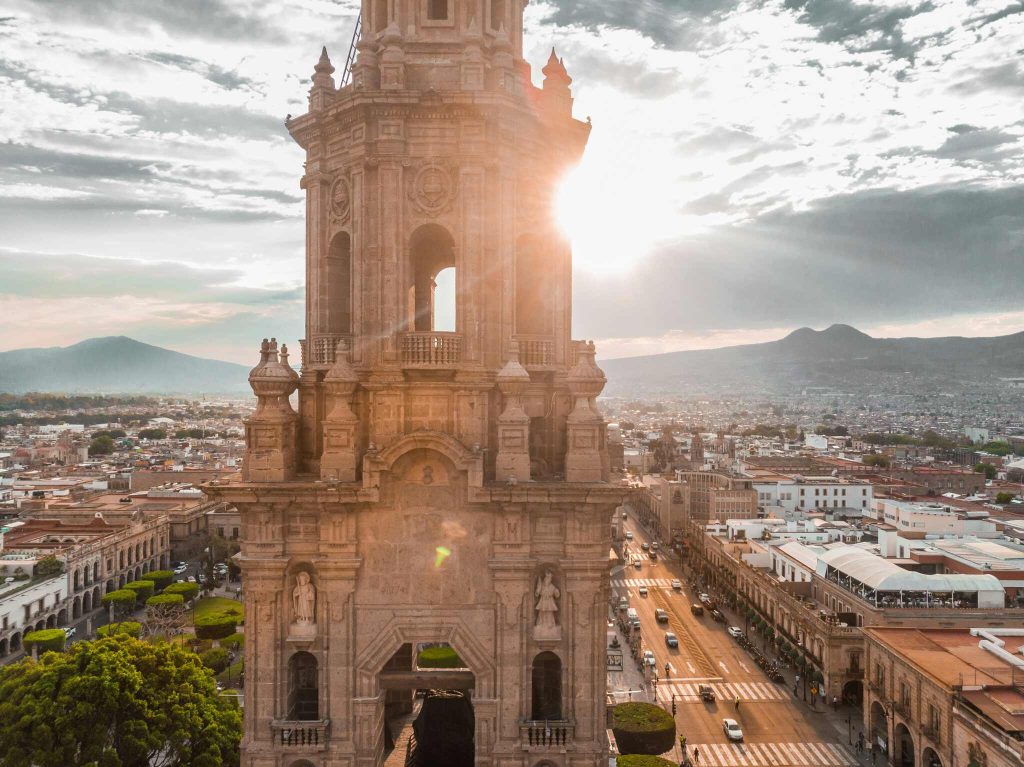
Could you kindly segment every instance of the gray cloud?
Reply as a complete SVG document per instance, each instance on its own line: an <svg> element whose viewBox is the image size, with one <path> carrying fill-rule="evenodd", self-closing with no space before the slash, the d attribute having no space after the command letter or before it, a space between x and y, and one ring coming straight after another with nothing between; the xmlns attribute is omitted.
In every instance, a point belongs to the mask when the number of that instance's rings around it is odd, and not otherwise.
<svg viewBox="0 0 1024 767"><path fill-rule="evenodd" d="M929 154L936 157L987 162L995 162L1015 154L1012 145L1018 141L1018 137L996 129L988 129L964 125L957 125L949 129L952 134L942 146Z"/></svg>
<svg viewBox="0 0 1024 767"><path fill-rule="evenodd" d="M922 44L914 45L903 39L902 22L922 12L934 9L931 2L909 2L901 6L882 8L874 4L835 0L785 0L785 8L798 12L800 21L817 29L819 39L824 42L838 42L855 51L887 51L897 58L913 59Z"/></svg>

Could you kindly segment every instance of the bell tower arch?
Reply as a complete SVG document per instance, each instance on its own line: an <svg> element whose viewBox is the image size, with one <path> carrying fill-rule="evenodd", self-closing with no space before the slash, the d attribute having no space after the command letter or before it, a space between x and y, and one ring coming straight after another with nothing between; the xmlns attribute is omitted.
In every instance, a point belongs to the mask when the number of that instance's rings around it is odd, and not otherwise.
<svg viewBox="0 0 1024 767"><path fill-rule="evenodd" d="M289 133L306 152L306 332L297 373L284 346L265 339L250 378L258 408L247 423L243 481L208 489L240 509L247 619L244 765L380 766L395 742L395 716L411 707L419 649L440 643L457 649L468 667L431 676L452 681L466 700L430 705L470 705L475 765L599 764L606 755L604 649L610 520L623 492L609 485L604 422L595 404L606 380L594 361L594 344L571 339L571 249L555 225L552 202L557 184L583 153L591 126L572 117L571 77L553 50L538 88L522 55L523 0L365 0L351 82L338 88L326 48L314 67L307 113L286 122Z"/></svg>

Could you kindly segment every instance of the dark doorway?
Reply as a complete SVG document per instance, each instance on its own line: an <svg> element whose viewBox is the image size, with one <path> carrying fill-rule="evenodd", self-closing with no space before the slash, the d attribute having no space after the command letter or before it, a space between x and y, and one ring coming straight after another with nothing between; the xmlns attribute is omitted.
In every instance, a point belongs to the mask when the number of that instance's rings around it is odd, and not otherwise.
<svg viewBox="0 0 1024 767"><path fill-rule="evenodd" d="M318 665L314 656L307 652L299 652L291 657L288 664L289 682L288 719L295 721L310 721L319 719L318 694Z"/></svg>
<svg viewBox="0 0 1024 767"><path fill-rule="evenodd" d="M474 744L475 718L470 698L466 691L446 690L431 690L426 693L420 712L413 725L414 738L410 745L406 763L407 767L473 767L475 748Z"/></svg>
<svg viewBox="0 0 1024 767"><path fill-rule="evenodd" d="M537 721L546 720L562 720L561 662L557 655L551 652L542 652L535 657L532 668L532 719Z"/></svg>

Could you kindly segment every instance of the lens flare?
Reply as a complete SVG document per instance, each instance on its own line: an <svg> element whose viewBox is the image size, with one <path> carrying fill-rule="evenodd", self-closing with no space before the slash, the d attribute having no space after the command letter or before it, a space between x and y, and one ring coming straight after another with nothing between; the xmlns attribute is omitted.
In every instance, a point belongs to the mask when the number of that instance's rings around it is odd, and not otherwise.
<svg viewBox="0 0 1024 767"><path fill-rule="evenodd" d="M440 568L448 557L451 555L451 551L447 548L443 546L438 546L436 549L435 564L435 568Z"/></svg>

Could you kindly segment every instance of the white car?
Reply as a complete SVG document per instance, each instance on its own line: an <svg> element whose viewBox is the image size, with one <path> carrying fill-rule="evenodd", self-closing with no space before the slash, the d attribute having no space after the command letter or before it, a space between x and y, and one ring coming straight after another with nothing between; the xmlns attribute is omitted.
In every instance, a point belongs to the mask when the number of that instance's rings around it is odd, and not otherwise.
<svg viewBox="0 0 1024 767"><path fill-rule="evenodd" d="M646 586L640 586L638 590L639 595L643 597L647 597L648 595L648 590Z"/></svg>
<svg viewBox="0 0 1024 767"><path fill-rule="evenodd" d="M655 667L657 664L656 658L653 651L649 650L645 650L643 656L644 664L651 667Z"/></svg>
<svg viewBox="0 0 1024 767"><path fill-rule="evenodd" d="M625 536L626 540L633 541L634 537L632 532L626 532Z"/></svg>
<svg viewBox="0 0 1024 767"><path fill-rule="evenodd" d="M734 638L738 638L743 635L743 631L738 627L734 626L729 626L727 631L730 636Z"/></svg>
<svg viewBox="0 0 1024 767"><path fill-rule="evenodd" d="M723 719L723 730L728 740L735 742L742 742L743 738L742 730L739 725L735 720L726 718L728 719Z"/></svg>
<svg viewBox="0 0 1024 767"><path fill-rule="evenodd" d="M75 636L77 630L76 627L64 627L64 631L66 639L69 639Z"/></svg>
<svg viewBox="0 0 1024 767"><path fill-rule="evenodd" d="M197 582L195 577L193 576L188 576L187 581L190 583L195 583Z"/></svg>
<svg viewBox="0 0 1024 767"><path fill-rule="evenodd" d="M682 585L681 580L675 579L671 581L671 588L677 591L682 591Z"/></svg>

